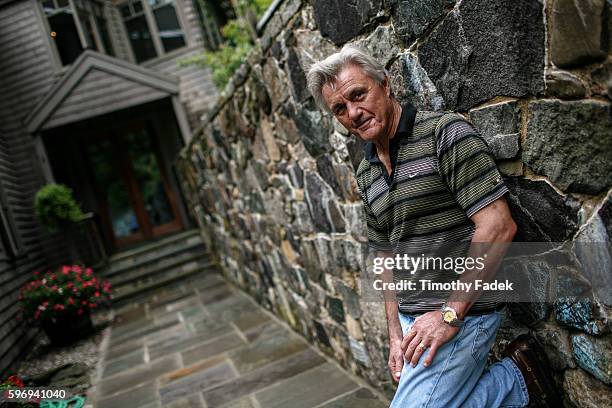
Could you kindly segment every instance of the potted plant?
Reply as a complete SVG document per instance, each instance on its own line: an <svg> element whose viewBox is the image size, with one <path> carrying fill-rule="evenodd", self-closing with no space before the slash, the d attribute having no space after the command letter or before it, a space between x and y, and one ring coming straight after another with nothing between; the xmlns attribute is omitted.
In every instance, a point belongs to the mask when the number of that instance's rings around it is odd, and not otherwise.
<svg viewBox="0 0 612 408"><path fill-rule="evenodd" d="M50 270L43 274L35 271L34 278L22 287L19 296L23 319L39 323L53 344L58 345L67 344L91 332L93 328L91 320L91 311L106 306L110 306L111 296L110 283L94 276L92 269L77 265L68 266L64 265L54 271Z"/></svg>
<svg viewBox="0 0 612 408"><path fill-rule="evenodd" d="M60 228L79 221L83 218L82 210L75 200L71 189L64 185L60 184L47 184L38 191L35 197L35 212L38 220L52 232Z"/></svg>

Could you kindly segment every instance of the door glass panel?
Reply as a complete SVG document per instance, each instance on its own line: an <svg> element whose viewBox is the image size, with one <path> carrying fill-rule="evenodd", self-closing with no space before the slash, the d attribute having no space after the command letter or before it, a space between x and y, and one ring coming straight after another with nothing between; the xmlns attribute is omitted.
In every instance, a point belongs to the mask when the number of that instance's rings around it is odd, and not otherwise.
<svg viewBox="0 0 612 408"><path fill-rule="evenodd" d="M94 172L98 192L104 195L103 199L106 203L109 218L116 238L120 238L128 236L139 231L139 225L124 182L119 172L120 167L115 160L116 154L110 140L104 140L98 143L92 143L88 144L88 150L91 167Z"/></svg>
<svg viewBox="0 0 612 408"><path fill-rule="evenodd" d="M125 143L130 157L135 179L139 188L149 220L152 226L158 226L173 221L174 217L163 183L159 165L156 158L150 136L145 128L136 131L132 131L126 134Z"/></svg>

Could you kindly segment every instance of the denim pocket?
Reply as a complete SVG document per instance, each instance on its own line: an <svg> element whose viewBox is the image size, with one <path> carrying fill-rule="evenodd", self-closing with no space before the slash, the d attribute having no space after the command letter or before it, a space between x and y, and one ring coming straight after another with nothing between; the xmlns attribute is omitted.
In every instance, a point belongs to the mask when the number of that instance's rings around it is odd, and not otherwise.
<svg viewBox="0 0 612 408"><path fill-rule="evenodd" d="M497 313L483 315L478 317L478 321L475 329L475 333L471 352L472 356L477 363L483 358L486 358L495 338L496 334L501 322L501 315Z"/></svg>

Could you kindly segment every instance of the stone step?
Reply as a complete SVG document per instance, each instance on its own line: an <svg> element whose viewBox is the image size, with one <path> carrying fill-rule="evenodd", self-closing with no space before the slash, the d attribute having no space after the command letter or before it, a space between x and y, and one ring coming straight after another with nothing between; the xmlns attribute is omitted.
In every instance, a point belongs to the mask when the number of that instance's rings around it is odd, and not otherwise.
<svg viewBox="0 0 612 408"><path fill-rule="evenodd" d="M157 247L149 251L142 253L137 256L116 262L111 262L109 266L104 272L106 278L111 279L115 276L122 275L131 270L148 267L163 258L175 257L184 252L196 252L205 253L205 247L200 236L196 235L190 237L185 240L181 240L173 242L162 247Z"/></svg>
<svg viewBox="0 0 612 408"><path fill-rule="evenodd" d="M143 279L147 279L158 275L162 275L167 271L180 267L185 264L203 261L208 262L210 256L200 248L196 248L191 250L179 253L173 256L169 256L165 258L158 259L156 263L148 264L130 269L123 272L114 274L110 276L106 275L106 277L110 282L113 287L119 287L123 285L135 283Z"/></svg>
<svg viewBox="0 0 612 408"><path fill-rule="evenodd" d="M117 290L113 290L113 307L118 307L126 304L130 302L138 302L150 298L155 291L162 289L170 289L175 285L183 283L188 279L201 274L211 273L212 263L209 266L188 268L176 271L170 275L166 275L154 280L137 285L127 285L122 287Z"/></svg>
<svg viewBox="0 0 612 408"><path fill-rule="evenodd" d="M181 240L186 240L194 236L199 236L199 231L196 229L189 230L161 238L152 242L148 242L137 247L117 253L109 257L109 263L117 263L128 258L136 257L141 254L164 247L165 246Z"/></svg>

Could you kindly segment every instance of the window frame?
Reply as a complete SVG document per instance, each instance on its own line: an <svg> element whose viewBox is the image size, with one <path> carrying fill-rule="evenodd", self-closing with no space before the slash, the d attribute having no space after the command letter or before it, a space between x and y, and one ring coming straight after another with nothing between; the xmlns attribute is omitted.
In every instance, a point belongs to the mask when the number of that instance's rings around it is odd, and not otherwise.
<svg viewBox="0 0 612 408"><path fill-rule="evenodd" d="M61 7L58 0L33 0L38 4L39 14L43 21L43 26L45 30L45 36L49 36L51 30L47 14L44 9L43 1L52 1L56 9L69 9L75 25L83 51L90 49L107 55L111 55L102 41L95 8L97 7L102 18L107 24L106 30L108 34L111 45L113 40L108 25L109 18L106 14L105 8L103 3L97 0L68 0L68 6ZM53 50L54 58L60 70L64 67L72 65L72 63L68 64L63 64L56 45L53 40L48 40ZM84 21L81 21L82 17L87 19L92 28L93 44L89 44L85 30ZM83 5L83 7L78 7L76 1Z"/></svg>
<svg viewBox="0 0 612 408"><path fill-rule="evenodd" d="M174 3L174 10L180 27L182 32L185 45L170 51L166 52L163 45L153 11L158 8L166 6L167 2L153 7L150 5L148 0L138 0L142 5L142 14L144 14L147 25L152 37L152 41L157 55L152 58L138 62L129 36L129 31L125 22L134 16L125 17L122 13L121 8L127 5L133 11L132 3L136 0L127 0L116 3L116 7L126 33L127 39L132 60L138 64L148 64L159 59L166 57L171 54L178 53L192 45L191 37L188 28L189 28L182 9L183 5L182 0L172 0Z"/></svg>

